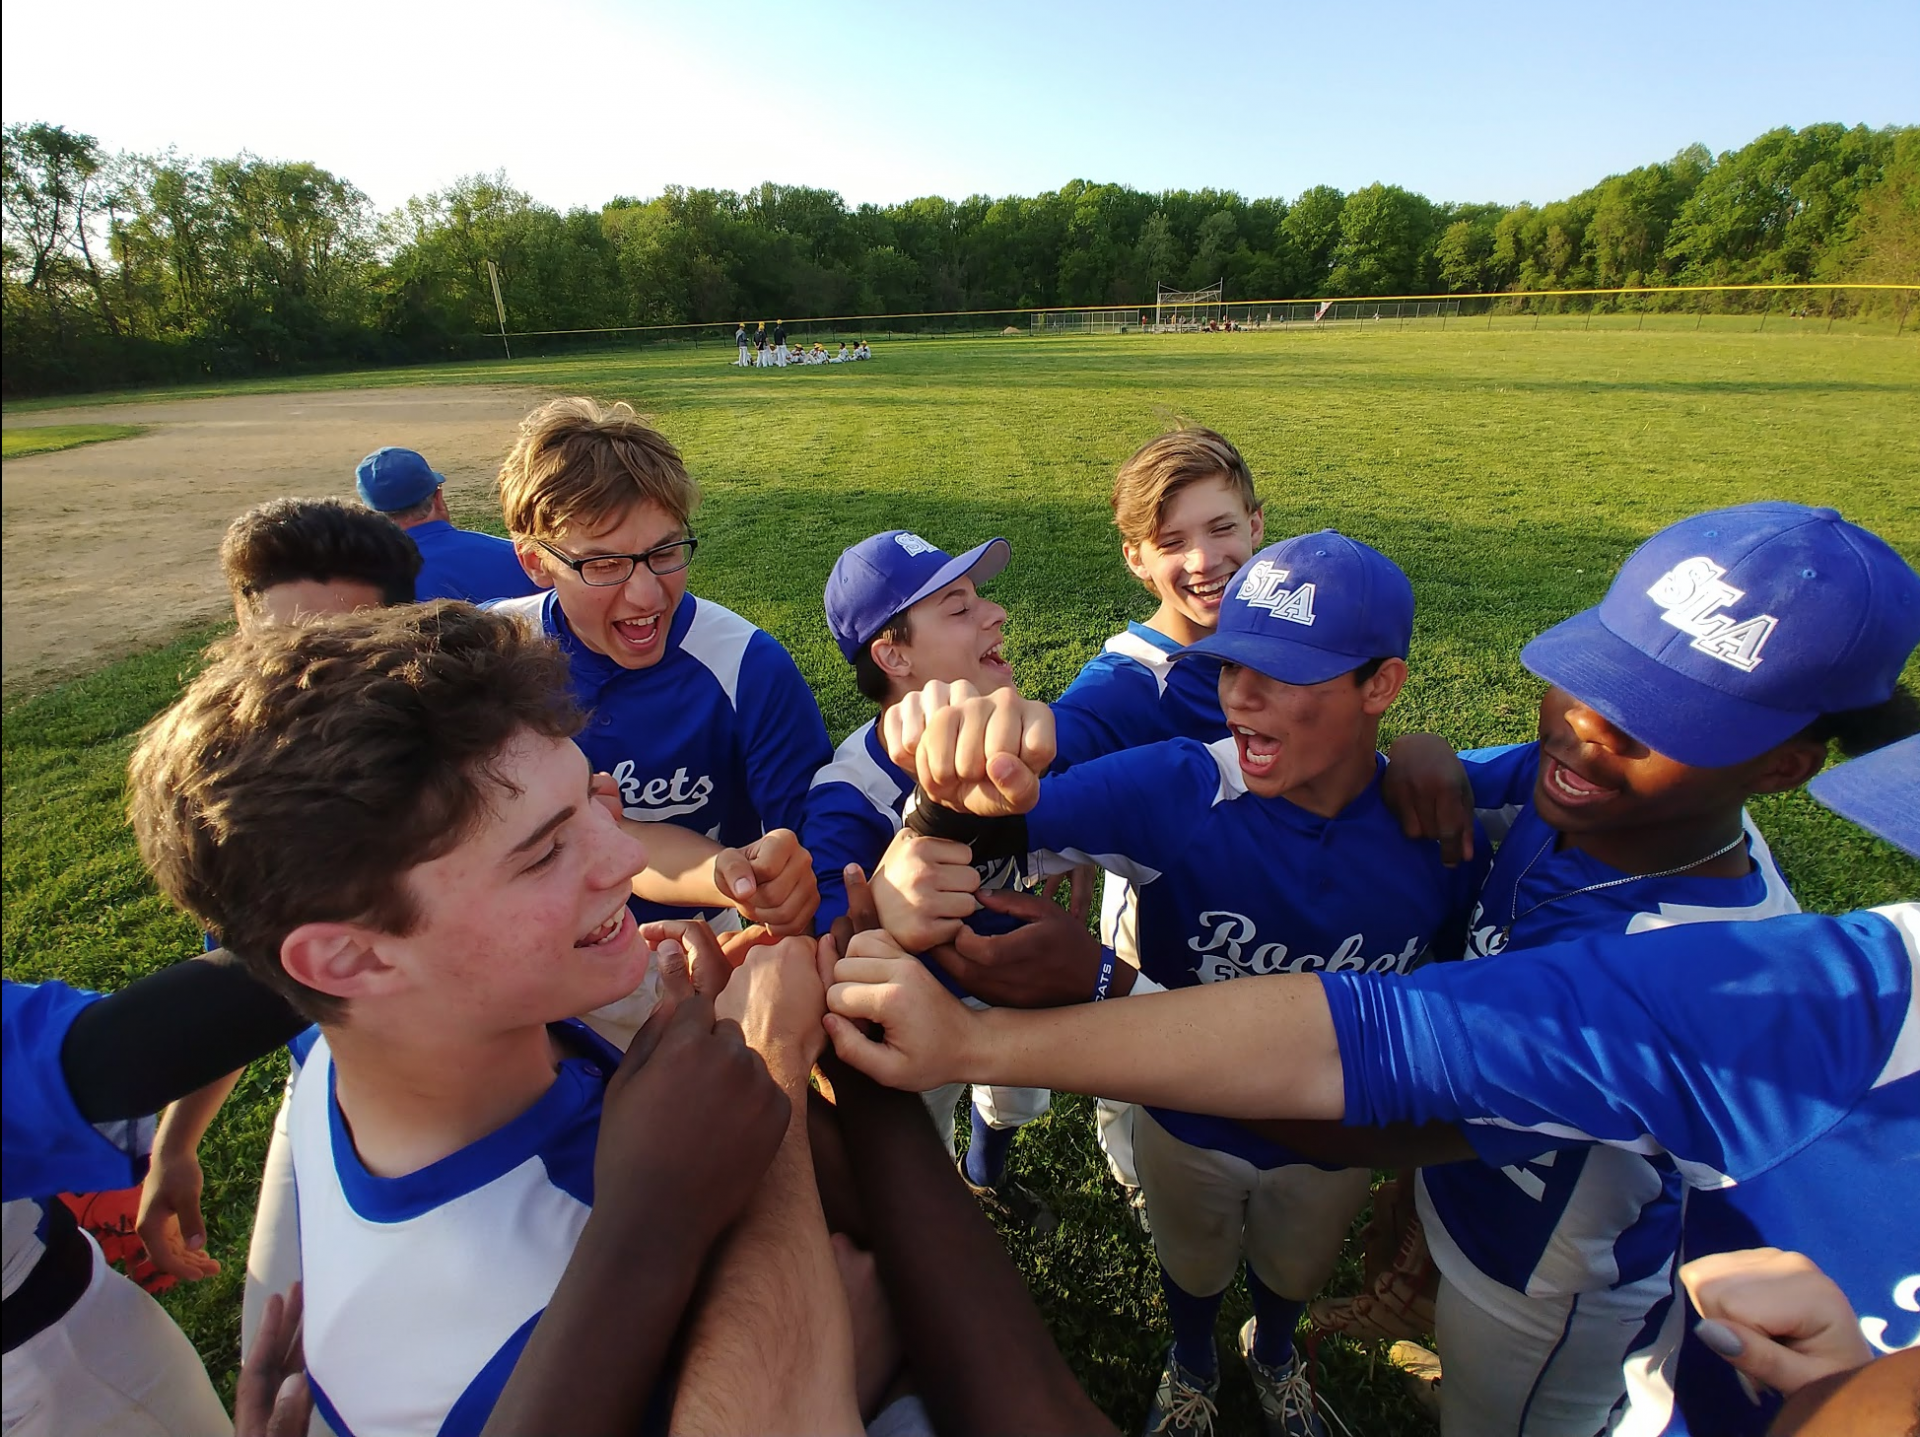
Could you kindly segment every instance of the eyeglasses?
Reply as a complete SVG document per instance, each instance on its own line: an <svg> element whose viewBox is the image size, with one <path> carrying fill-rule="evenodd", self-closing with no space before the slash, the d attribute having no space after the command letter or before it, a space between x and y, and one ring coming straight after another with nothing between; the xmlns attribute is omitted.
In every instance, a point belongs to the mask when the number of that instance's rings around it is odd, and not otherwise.
<svg viewBox="0 0 1920 1437"><path fill-rule="evenodd" d="M685 538L669 541L637 554L613 555L596 555L576 560L543 541L534 541L556 560L575 572L587 586L610 587L622 585L629 581L637 567L643 562L652 574L664 576L686 569L692 560L699 541L690 535Z"/></svg>

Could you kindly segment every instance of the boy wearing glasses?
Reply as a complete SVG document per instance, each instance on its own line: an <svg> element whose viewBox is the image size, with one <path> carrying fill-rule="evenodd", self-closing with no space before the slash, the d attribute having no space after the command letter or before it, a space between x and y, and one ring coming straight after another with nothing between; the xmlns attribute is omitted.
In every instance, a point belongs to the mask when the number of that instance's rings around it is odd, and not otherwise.
<svg viewBox="0 0 1920 1437"><path fill-rule="evenodd" d="M815 896L809 861L790 830L797 829L811 777L833 754L817 704L792 659L778 641L737 614L687 593L688 569L698 545L689 524L700 495L673 445L622 402L606 407L584 397L550 400L527 417L499 475L503 515L526 573L544 592L491 606L556 642L568 661L572 697L590 719L578 740L596 771L611 774L626 820L685 829L693 842L681 843L665 828L648 837L655 886L634 907L641 919L701 916L732 908L785 932L809 931ZM721 888L712 859L721 847L744 850L754 870Z"/></svg>

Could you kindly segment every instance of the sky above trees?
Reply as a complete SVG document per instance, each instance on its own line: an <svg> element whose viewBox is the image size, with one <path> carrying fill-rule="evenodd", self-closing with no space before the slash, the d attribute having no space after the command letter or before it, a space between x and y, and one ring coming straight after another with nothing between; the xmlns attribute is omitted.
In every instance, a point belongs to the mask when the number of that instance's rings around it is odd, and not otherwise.
<svg viewBox="0 0 1920 1437"><path fill-rule="evenodd" d="M1253 195L1294 195L1320 183L1351 192L1378 181L1463 202L1545 203L1698 141L1717 154L1774 127L1832 120L1878 127L1920 119L1911 58L1920 52L1920 6L1909 0L1833 4L1623 4L1599 13L1498 2L1445 8L1404 0L1365 6L1279 6L1247 0L908 6L873 0L735 0L723 6L641 0L473 0L460 7L340 0L320 11L215 0L184 0L167 7L94 0L80 35L63 8L9 4L0 15L0 119L57 122L119 150L310 161L353 180L383 210L470 174L504 170L534 199L560 210L677 185L745 191L767 181L832 188L850 203L891 204L926 194L1038 194L1078 178L1142 189L1215 188Z"/></svg>

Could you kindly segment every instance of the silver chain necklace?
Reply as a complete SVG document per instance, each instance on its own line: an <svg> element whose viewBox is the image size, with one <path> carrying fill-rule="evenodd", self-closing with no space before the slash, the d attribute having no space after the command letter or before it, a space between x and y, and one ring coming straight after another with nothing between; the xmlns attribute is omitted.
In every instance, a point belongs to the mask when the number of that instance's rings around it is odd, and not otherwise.
<svg viewBox="0 0 1920 1437"><path fill-rule="evenodd" d="M1746 840L1744 828L1734 838L1710 853L1689 862L1653 873L1629 875L1584 886L1553 895L1532 905L1523 913L1516 911L1521 887L1539 859L1561 835L1553 830L1530 860L1516 881L1510 897L1509 919L1501 931L1501 944L1504 948L1518 922L1547 906L1570 898L1635 882L1677 875L1712 861L1732 851Z"/></svg>

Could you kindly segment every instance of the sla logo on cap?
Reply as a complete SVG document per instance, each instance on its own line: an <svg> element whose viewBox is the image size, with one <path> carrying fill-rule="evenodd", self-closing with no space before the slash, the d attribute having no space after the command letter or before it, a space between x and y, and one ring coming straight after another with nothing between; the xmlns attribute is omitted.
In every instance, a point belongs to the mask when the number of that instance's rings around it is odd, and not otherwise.
<svg viewBox="0 0 1920 1437"><path fill-rule="evenodd" d="M1738 601L1745 592L1721 581L1724 569L1705 556L1695 556L1669 569L1645 592L1664 611L1663 618L1668 623L1693 636L1690 646L1745 672L1752 672L1761 663L1763 647L1778 621L1773 615L1763 614L1742 621L1717 611Z"/></svg>
<svg viewBox="0 0 1920 1437"><path fill-rule="evenodd" d="M924 554L935 552L937 547L915 534L903 531L895 536L895 542L910 556L917 557Z"/></svg>
<svg viewBox="0 0 1920 1437"><path fill-rule="evenodd" d="M1290 575L1290 569L1276 567L1271 561L1263 559L1255 565L1244 580L1236 597L1250 607L1269 610L1275 618L1311 627L1315 621L1314 608L1315 584L1310 581L1290 590L1284 587Z"/></svg>

